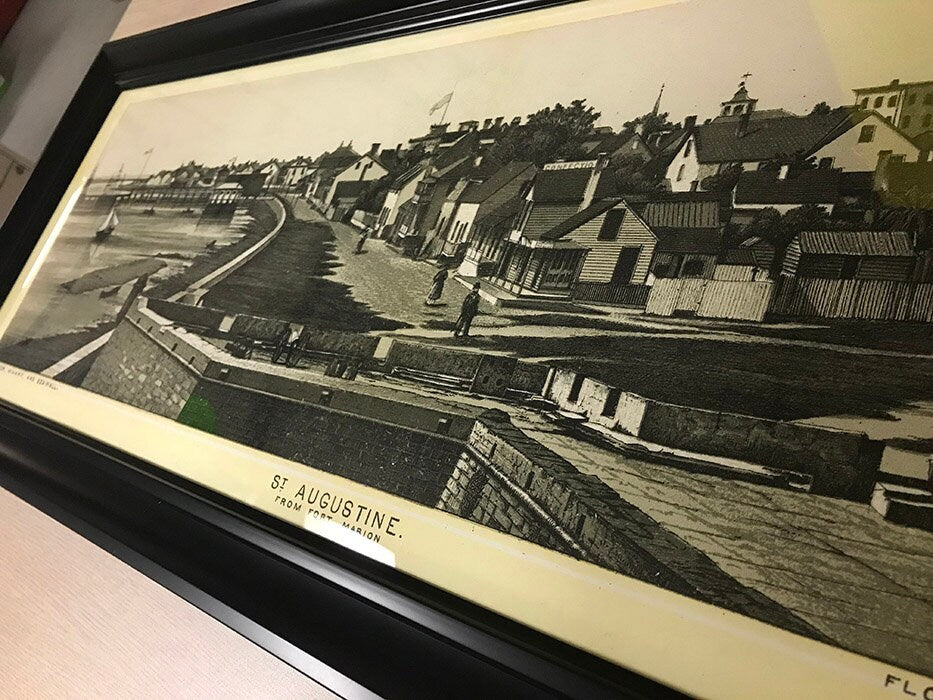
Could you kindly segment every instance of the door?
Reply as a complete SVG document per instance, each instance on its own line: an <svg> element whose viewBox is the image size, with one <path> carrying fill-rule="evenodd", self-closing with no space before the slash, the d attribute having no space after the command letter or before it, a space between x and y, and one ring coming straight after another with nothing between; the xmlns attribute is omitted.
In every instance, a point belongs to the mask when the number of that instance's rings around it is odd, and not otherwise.
<svg viewBox="0 0 933 700"><path fill-rule="evenodd" d="M630 284L638 258L641 251L641 247L626 247L621 249L611 280L611 284Z"/></svg>

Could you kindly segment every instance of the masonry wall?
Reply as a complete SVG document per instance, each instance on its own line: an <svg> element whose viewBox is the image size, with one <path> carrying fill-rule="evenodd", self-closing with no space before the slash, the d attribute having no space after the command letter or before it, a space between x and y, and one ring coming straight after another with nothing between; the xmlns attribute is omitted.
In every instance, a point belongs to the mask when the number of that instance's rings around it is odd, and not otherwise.
<svg viewBox="0 0 933 700"><path fill-rule="evenodd" d="M684 542L624 499L595 476L582 474L566 460L515 428L506 413L495 410L484 413L475 424L467 450L460 458L436 505L440 509L644 581L814 637L821 637L817 631L770 599L734 580L699 550Z"/></svg>
<svg viewBox="0 0 933 700"><path fill-rule="evenodd" d="M865 501L870 498L883 448L883 443L869 440L865 434L833 430L800 424L704 410L648 401L638 436L646 440L708 454L731 457L812 476L811 492Z"/></svg>
<svg viewBox="0 0 933 700"><path fill-rule="evenodd" d="M340 411L330 408L210 380L202 380L197 385L178 421L234 441L430 506L436 504L453 472L463 448L463 441Z"/></svg>
<svg viewBox="0 0 933 700"><path fill-rule="evenodd" d="M882 456L883 443L869 440L865 434L674 405L646 399L636 394L624 392L569 370L555 370L545 394L562 409L585 415L588 421L654 443L704 454L733 458L811 476L810 492L866 502L870 497Z"/></svg>
<svg viewBox="0 0 933 700"><path fill-rule="evenodd" d="M385 365L387 372L396 367L401 367L468 379L472 379L476 373L482 357L480 353L460 352L430 345L398 340L394 340L386 357Z"/></svg>
<svg viewBox="0 0 933 700"><path fill-rule="evenodd" d="M118 325L110 339L100 351L81 384L83 388L136 407L173 419L180 413L197 381L197 376L190 366L173 355L166 347L155 340L143 327L138 313L131 313Z"/></svg>

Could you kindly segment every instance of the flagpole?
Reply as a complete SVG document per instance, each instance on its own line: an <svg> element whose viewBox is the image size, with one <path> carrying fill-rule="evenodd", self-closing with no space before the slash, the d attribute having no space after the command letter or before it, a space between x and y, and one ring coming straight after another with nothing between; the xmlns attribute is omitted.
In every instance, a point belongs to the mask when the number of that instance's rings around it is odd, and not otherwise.
<svg viewBox="0 0 933 700"><path fill-rule="evenodd" d="M446 117L447 111L449 107L450 102L452 101L453 91L451 91L450 96L445 105L443 113L440 122L442 124L446 123Z"/></svg>

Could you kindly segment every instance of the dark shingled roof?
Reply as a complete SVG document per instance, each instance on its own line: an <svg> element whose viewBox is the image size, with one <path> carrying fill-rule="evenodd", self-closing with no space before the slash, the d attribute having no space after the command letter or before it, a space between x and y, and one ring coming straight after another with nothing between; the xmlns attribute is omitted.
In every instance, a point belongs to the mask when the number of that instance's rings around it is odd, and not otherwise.
<svg viewBox="0 0 933 700"><path fill-rule="evenodd" d="M334 198L358 197L369 183L368 181L356 180L351 180L349 181L341 181L336 184L335 189Z"/></svg>
<svg viewBox="0 0 933 700"><path fill-rule="evenodd" d="M471 183L464 191L459 201L470 203L482 203L505 186L520 176L524 176L527 180L535 173L534 165L529 162L516 161L499 168L487 179L483 182Z"/></svg>
<svg viewBox="0 0 933 700"><path fill-rule="evenodd" d="M563 170L542 170L536 174L534 186L534 202L539 203L577 203L583 200L584 193L591 174L591 168L576 168Z"/></svg>
<svg viewBox="0 0 933 700"><path fill-rule="evenodd" d="M621 198L609 198L594 203L566 219L553 227L549 230L542 233L536 237L542 240L554 241L559 239L610 209L620 202Z"/></svg>
<svg viewBox="0 0 933 700"><path fill-rule="evenodd" d="M507 200L487 213L480 216L475 220L475 225L487 228L495 227L515 217L521 210L525 200L522 197L516 196Z"/></svg>
<svg viewBox="0 0 933 700"><path fill-rule="evenodd" d="M720 251L721 245L721 233L719 229L711 228L654 228L653 231L658 239L655 251L664 253L717 255Z"/></svg>
<svg viewBox="0 0 933 700"><path fill-rule="evenodd" d="M705 192L661 192L639 195L626 195L625 200L649 226L672 228L701 228L718 227L721 222L721 209L723 205L723 194Z"/></svg>
<svg viewBox="0 0 933 700"><path fill-rule="evenodd" d="M834 203L840 198L841 178L841 171L833 169L815 169L789 173L784 179L779 179L779 171L748 171L740 174L735 191L735 204L805 204Z"/></svg>
<svg viewBox="0 0 933 700"><path fill-rule="evenodd" d="M899 257L908 257L913 254L910 238L906 232L878 231L804 231L797 236L801 252L808 254L845 255Z"/></svg>
<svg viewBox="0 0 933 700"><path fill-rule="evenodd" d="M849 129L851 112L846 108L838 108L827 114L812 114L804 116L789 116L766 119L750 119L743 135L737 135L739 120L716 119L709 123L697 127L695 139L698 160L703 163L766 161L801 153L811 153L831 133L840 133L844 122Z"/></svg>

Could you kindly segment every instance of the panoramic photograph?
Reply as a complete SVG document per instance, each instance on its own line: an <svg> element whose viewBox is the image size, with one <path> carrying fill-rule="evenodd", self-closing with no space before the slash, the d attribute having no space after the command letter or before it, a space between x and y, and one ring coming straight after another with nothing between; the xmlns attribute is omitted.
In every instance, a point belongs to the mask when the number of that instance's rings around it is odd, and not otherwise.
<svg viewBox="0 0 933 700"><path fill-rule="evenodd" d="M202 431L353 481L824 643L928 675L933 674L933 185L933 80L923 44L862 46L838 66L808 2L698 0L337 66L289 71L130 104L120 117L0 339L0 362L134 406ZM381 516L305 488L276 498L281 510L335 521L377 542L392 527ZM898 0L884 6L908 19L910 3ZM848 18L869 33L874 14Z"/></svg>

